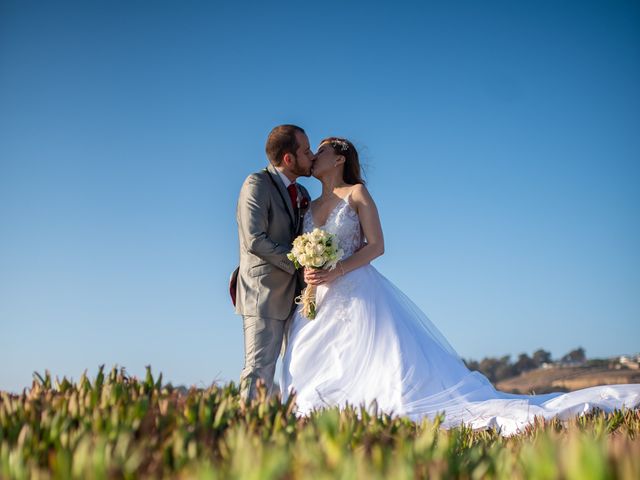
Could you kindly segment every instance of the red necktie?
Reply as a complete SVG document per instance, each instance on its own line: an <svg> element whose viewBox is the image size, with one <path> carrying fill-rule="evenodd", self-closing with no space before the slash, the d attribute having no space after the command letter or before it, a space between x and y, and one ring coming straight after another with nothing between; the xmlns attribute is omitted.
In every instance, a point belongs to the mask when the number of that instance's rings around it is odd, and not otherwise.
<svg viewBox="0 0 640 480"><path fill-rule="evenodd" d="M298 208L297 201L298 194L297 190L296 185L295 183L291 183L287 188L292 204L294 212L298 213L297 212Z"/></svg>

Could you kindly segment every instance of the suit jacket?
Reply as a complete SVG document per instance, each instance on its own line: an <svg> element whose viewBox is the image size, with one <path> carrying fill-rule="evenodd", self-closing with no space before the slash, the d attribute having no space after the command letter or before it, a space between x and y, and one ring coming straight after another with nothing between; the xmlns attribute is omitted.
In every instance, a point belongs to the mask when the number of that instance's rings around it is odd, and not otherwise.
<svg viewBox="0 0 640 480"><path fill-rule="evenodd" d="M240 261L237 278L236 295L236 313L246 316L256 316L284 320L288 318L294 306L294 299L299 294L303 284L301 272L297 272L293 264L285 255L291 250L293 240L301 233L305 209L301 208L296 217L288 192L274 166L269 165L265 170L249 175L242 185L237 206L237 217L239 241ZM310 198L308 191L298 183L301 195L307 200L302 203L308 206Z"/></svg>

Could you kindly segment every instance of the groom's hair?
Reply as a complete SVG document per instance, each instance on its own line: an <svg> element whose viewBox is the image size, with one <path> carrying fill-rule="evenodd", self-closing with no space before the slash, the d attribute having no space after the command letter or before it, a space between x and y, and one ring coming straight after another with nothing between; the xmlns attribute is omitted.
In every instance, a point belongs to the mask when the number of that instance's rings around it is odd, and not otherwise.
<svg viewBox="0 0 640 480"><path fill-rule="evenodd" d="M274 166L278 166L282 163L285 153L295 154L299 147L296 137L296 131L305 134L304 130L298 126L285 124L274 127L268 137L266 145L266 153L269 160Z"/></svg>

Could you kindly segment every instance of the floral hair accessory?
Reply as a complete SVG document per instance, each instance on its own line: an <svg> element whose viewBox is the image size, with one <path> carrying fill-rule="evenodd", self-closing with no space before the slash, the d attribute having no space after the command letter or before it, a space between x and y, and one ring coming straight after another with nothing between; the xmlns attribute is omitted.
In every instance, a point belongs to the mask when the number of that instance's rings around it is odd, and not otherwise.
<svg viewBox="0 0 640 480"><path fill-rule="evenodd" d="M336 140L332 140L331 142L332 146L336 149L338 149L342 152L348 151L349 145L347 142L343 140L338 139Z"/></svg>

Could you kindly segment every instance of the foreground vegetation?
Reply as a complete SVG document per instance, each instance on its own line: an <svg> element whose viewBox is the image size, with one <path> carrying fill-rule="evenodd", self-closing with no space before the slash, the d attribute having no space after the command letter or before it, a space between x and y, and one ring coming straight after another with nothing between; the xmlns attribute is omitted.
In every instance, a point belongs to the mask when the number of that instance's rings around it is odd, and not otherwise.
<svg viewBox="0 0 640 480"><path fill-rule="evenodd" d="M129 376L122 370L114 369L108 374L101 368L93 380L83 375L77 383L35 374L32 387L21 395L0 394L0 478L159 478L315 478L565 478L569 479L640 478L640 411L597 412L563 424L559 421L539 422L517 437L503 438L494 431L475 432L463 427L447 431L440 428L438 419L417 424L406 419L381 415L371 415L361 408L322 410L305 419L297 419L292 402L281 404L277 398L267 399L265 394L247 406L240 402L235 384L185 391L162 384L162 376L154 380L149 367L144 381Z"/></svg>

